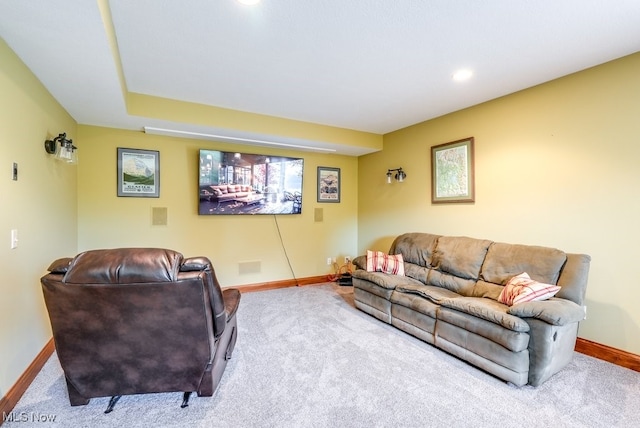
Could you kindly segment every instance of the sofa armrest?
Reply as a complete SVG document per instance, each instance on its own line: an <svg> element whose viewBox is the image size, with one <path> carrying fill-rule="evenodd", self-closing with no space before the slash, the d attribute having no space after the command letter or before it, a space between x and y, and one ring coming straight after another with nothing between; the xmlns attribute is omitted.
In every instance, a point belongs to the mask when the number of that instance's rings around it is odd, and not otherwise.
<svg viewBox="0 0 640 428"><path fill-rule="evenodd" d="M366 259L366 255L362 255L353 259L352 263L359 269L366 270L367 261Z"/></svg>
<svg viewBox="0 0 640 428"><path fill-rule="evenodd" d="M582 307L571 301L559 298L552 298L545 301L537 301L521 303L513 306L509 308L508 313L522 318L536 318L552 325L561 326L578 322L584 319L585 315L584 310Z"/></svg>
<svg viewBox="0 0 640 428"><path fill-rule="evenodd" d="M409 277L390 274L379 272L367 272L366 270L358 269L352 273L352 278L367 281L388 290L394 290L399 285L413 284L414 285L424 285L424 284Z"/></svg>

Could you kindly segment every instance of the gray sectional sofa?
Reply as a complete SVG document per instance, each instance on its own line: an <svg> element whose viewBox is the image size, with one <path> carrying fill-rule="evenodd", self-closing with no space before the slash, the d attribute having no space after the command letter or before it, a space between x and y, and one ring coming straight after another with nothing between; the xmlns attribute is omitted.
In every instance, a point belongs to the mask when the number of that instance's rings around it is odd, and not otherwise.
<svg viewBox="0 0 640 428"><path fill-rule="evenodd" d="M352 273L355 304L357 308L508 382L521 386L527 384L538 386L567 365L572 359L580 321L585 317L583 302L587 285L590 257L583 254L569 254L553 248L501 243L475 238L442 236L423 233L407 233L396 238L388 254L401 254L404 262L404 276L367 270L366 255L355 259L356 270ZM542 301L532 301L509 306L498 301L498 297L509 279L525 271L534 280L562 287L553 298Z"/></svg>

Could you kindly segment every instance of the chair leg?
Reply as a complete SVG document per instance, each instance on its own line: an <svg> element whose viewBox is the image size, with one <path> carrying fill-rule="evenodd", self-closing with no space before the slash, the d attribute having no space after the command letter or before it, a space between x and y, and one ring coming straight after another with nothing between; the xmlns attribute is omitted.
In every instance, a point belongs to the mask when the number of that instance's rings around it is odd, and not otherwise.
<svg viewBox="0 0 640 428"><path fill-rule="evenodd" d="M112 396L110 400L107 408L104 413L107 414L113 411L113 409L115 405L121 397L121 395L115 395L117 396Z"/></svg>
<svg viewBox="0 0 640 428"><path fill-rule="evenodd" d="M89 399L82 396L77 390L69 381L65 376L65 378L69 399L71 406L76 406L85 405L89 403Z"/></svg>
<svg viewBox="0 0 640 428"><path fill-rule="evenodd" d="M209 364L206 369L197 391L198 396L213 396L213 382L212 371L213 365Z"/></svg>
<svg viewBox="0 0 640 428"><path fill-rule="evenodd" d="M191 394L190 390L189 392L184 392L183 397L183 401L180 407L183 408L188 407L189 404L188 404Z"/></svg>
<svg viewBox="0 0 640 428"><path fill-rule="evenodd" d="M231 338L227 347L225 355L225 360L230 360L234 349L237 337L237 333L235 325L232 329Z"/></svg>

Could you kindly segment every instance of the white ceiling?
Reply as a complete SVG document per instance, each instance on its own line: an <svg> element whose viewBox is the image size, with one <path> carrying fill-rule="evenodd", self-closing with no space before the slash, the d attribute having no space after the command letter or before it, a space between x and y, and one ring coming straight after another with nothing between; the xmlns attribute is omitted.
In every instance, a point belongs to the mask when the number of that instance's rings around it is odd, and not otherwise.
<svg viewBox="0 0 640 428"><path fill-rule="evenodd" d="M78 123L140 130L145 126L282 141L288 140L278 135L249 135L241 130L219 129L129 115L126 111L122 85L132 92L380 134L385 133L514 92L636 52L640 51L640 0L264 0L252 8L232 0L0 0L0 35ZM452 73L461 68L474 70L471 80L461 83L452 81ZM115 29L117 56L111 51L109 26ZM119 77L118 55L121 60L124 82ZM346 144L344 153L355 154ZM304 146L319 142L299 141Z"/></svg>

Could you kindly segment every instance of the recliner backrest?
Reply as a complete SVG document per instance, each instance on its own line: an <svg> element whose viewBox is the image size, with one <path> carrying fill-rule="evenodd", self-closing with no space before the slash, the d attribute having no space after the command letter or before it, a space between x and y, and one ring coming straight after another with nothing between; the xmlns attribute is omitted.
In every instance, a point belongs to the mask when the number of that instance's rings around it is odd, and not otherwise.
<svg viewBox="0 0 640 428"><path fill-rule="evenodd" d="M103 249L86 251L76 256L71 262L62 282L80 284L119 284L136 283L167 282L176 280L183 258L182 254L172 250L153 248L121 248L114 250Z"/></svg>

